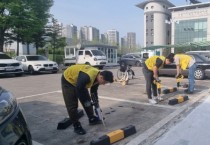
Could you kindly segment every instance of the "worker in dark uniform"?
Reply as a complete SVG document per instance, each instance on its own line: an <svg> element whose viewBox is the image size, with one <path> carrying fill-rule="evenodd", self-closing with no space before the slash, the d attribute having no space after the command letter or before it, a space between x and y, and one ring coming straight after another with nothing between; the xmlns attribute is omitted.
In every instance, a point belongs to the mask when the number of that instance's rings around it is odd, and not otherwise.
<svg viewBox="0 0 210 145"><path fill-rule="evenodd" d="M107 83L112 83L113 81L113 76L112 72L108 71L100 71L96 68L92 67L88 65L75 65L68 67L64 72L61 79L62 91L64 99L65 104L70 118L73 123L74 128L74 132L80 135L82 135L86 133L86 132L82 127L77 114L78 104L78 98L82 105L89 119L89 123L90 125L101 124L101 120L95 116L94 115L93 107L91 103L91 98L89 93L88 88L90 88L90 93L95 95L98 100L98 94L97 92L99 85L103 85Z"/></svg>
<svg viewBox="0 0 210 145"><path fill-rule="evenodd" d="M154 80L159 81L160 81L158 77L158 69L164 66L164 64L169 64L174 61L173 58L174 55L172 55L167 57L161 56L153 56L147 59L143 64L142 70L145 78L146 84L146 91L148 96L149 102L149 103L153 104L157 104L157 99L162 100L162 98L157 98L157 87L153 82ZM153 91L153 95L152 97L152 93Z"/></svg>

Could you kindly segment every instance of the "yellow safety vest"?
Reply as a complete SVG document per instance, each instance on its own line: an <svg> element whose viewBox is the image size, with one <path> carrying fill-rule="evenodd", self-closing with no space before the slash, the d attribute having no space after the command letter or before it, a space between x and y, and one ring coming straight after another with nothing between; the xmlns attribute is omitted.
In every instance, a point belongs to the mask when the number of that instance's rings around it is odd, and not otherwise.
<svg viewBox="0 0 210 145"><path fill-rule="evenodd" d="M64 72L64 78L70 83L74 86L78 85L77 84L77 81L80 70L81 71L85 73L90 77L90 81L86 86L86 88L90 88L92 87L95 80L99 72L99 70L95 68L90 66L91 65L86 65L83 64L79 65L73 65L67 68Z"/></svg>
<svg viewBox="0 0 210 145"><path fill-rule="evenodd" d="M175 57L179 57L180 61L180 66L182 70L186 70L186 69L188 66L192 58L191 56L183 54L176 54Z"/></svg>
<svg viewBox="0 0 210 145"><path fill-rule="evenodd" d="M163 62L161 66L158 68L162 68L164 64L166 58L163 56L153 56L149 58L145 61L145 63L146 65L149 70L153 71L153 67L155 66L157 58L160 58Z"/></svg>

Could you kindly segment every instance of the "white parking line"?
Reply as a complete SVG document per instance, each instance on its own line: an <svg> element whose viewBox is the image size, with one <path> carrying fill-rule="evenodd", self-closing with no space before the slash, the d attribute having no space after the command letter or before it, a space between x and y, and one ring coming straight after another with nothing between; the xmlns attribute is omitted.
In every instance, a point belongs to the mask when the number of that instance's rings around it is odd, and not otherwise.
<svg viewBox="0 0 210 145"><path fill-rule="evenodd" d="M148 103L140 102L136 101L132 101L124 99L113 98L111 97L99 96L99 98L109 100L123 102L137 104L149 106L154 106L159 107L172 109L176 109L176 107L165 105L155 104L155 105Z"/></svg>
<svg viewBox="0 0 210 145"><path fill-rule="evenodd" d="M44 145L42 144L41 144L35 141L32 141L32 144L35 145Z"/></svg>
<svg viewBox="0 0 210 145"><path fill-rule="evenodd" d="M164 108L175 109L176 107L164 105L158 105L160 104L153 105L149 103L148 103L133 101L122 99L115 98L111 97L99 96L99 98L108 100L117 101L130 103L143 105L150 106L155 106ZM44 93L38 94L27 96L17 98L17 100L20 100L34 97L48 94L57 93L62 93L62 91L60 90L56 91L55 91Z"/></svg>
<svg viewBox="0 0 210 145"><path fill-rule="evenodd" d="M56 91L44 93L32 95L29 96L19 97L16 99L19 100L29 98L36 97L34 96L39 96L49 94L56 93L60 93L62 91L58 90L60 91Z"/></svg>

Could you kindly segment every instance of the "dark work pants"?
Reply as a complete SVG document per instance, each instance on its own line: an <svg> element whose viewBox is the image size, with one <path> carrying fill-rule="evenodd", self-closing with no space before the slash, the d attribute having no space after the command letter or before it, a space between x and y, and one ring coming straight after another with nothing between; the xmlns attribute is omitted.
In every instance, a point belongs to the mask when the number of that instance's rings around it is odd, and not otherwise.
<svg viewBox="0 0 210 145"><path fill-rule="evenodd" d="M78 117L77 111L78 107L78 99L76 91L76 87L75 87L67 81L66 80L62 74L61 80L61 84L63 96L64 100L67 110L69 116L72 122L74 123L78 122L79 118ZM80 101L82 105L85 110L86 114L87 114L88 118L90 118L94 116L93 108L92 106L86 107L84 107L84 102L82 102ZM89 97L89 101L91 100Z"/></svg>
<svg viewBox="0 0 210 145"><path fill-rule="evenodd" d="M153 72L144 67L142 67L142 70L145 78L146 84L146 91L149 99L152 99L152 95L151 88L153 92L153 96L157 96L157 86L153 83L154 79L153 74L154 76Z"/></svg>

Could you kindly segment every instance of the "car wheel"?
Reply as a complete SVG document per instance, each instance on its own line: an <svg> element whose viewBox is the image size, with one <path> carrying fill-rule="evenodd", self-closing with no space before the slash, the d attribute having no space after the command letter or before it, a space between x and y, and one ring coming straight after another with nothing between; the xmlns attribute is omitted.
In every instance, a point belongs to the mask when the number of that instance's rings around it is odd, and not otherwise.
<svg viewBox="0 0 210 145"><path fill-rule="evenodd" d="M200 80L204 79L205 75L204 70L203 70L199 68L198 67L195 71L194 75L195 77L195 79Z"/></svg>
<svg viewBox="0 0 210 145"><path fill-rule="evenodd" d="M136 62L135 66L136 65L138 67L142 66L141 65L140 62Z"/></svg>
<svg viewBox="0 0 210 145"><path fill-rule="evenodd" d="M34 74L35 73L33 67L34 66L29 66L28 71L30 74Z"/></svg>
<svg viewBox="0 0 210 145"><path fill-rule="evenodd" d="M27 141L23 139L22 139L18 141L15 145L27 145Z"/></svg>

